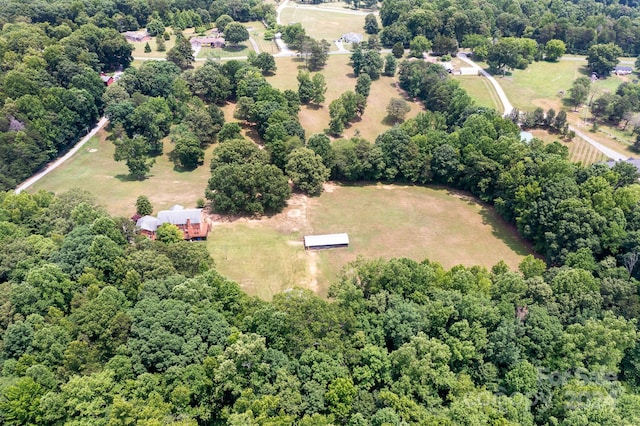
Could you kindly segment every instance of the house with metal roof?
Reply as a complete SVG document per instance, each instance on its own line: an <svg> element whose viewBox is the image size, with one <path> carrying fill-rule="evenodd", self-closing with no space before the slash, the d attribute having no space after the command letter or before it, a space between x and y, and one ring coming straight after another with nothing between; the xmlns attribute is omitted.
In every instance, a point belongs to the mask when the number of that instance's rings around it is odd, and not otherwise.
<svg viewBox="0 0 640 426"><path fill-rule="evenodd" d="M613 73L617 75L630 75L633 71L633 67L629 66L624 66L618 65L614 68Z"/></svg>
<svg viewBox="0 0 640 426"><path fill-rule="evenodd" d="M341 39L343 42L350 43L360 43L364 40L364 36L362 34L353 32L349 32L342 35Z"/></svg>
<svg viewBox="0 0 640 426"><path fill-rule="evenodd" d="M171 209L158 212L157 218L152 216L145 216L138 219L136 225L142 234L149 236L151 239L155 239L155 234L158 227L166 222L175 225L183 232L184 240L201 240L206 239L211 226L204 220L202 213L202 209L186 209L179 205L174 205Z"/></svg>
<svg viewBox="0 0 640 426"><path fill-rule="evenodd" d="M341 248L349 246L349 236L345 233L338 234L312 235L304 236L304 245L305 249L316 249Z"/></svg>
<svg viewBox="0 0 640 426"><path fill-rule="evenodd" d="M124 33L125 38L130 42L139 42L148 41L152 38L146 29L142 31L128 31Z"/></svg>
<svg viewBox="0 0 640 426"><path fill-rule="evenodd" d="M636 159L632 157L629 158L625 160L614 161L616 160L610 160L605 163L611 168L615 166L619 161L621 162L625 162L634 166L638 171L639 174L640 172L640 159Z"/></svg>

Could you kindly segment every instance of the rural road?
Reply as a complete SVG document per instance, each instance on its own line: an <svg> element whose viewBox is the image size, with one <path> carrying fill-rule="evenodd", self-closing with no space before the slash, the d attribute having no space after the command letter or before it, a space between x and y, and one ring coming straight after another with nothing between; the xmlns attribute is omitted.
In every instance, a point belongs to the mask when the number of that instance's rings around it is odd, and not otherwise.
<svg viewBox="0 0 640 426"><path fill-rule="evenodd" d="M602 153L611 159L617 161L626 160L629 158L628 155L620 153L601 144L590 137L573 126L569 126L569 130L573 130L577 136L584 140L593 146L597 149Z"/></svg>
<svg viewBox="0 0 640 426"><path fill-rule="evenodd" d="M474 62L469 59L464 53L459 53L457 57L464 62L475 68L490 81L499 97L504 109L503 115L509 115L514 108L509 101L504 91L496 79ZM595 140L582 132L573 126L569 126L569 130L573 130L577 136L593 146L599 151L611 159L618 161L628 159L628 156L605 146ZM566 58L570 60L574 58Z"/></svg>
<svg viewBox="0 0 640 426"><path fill-rule="evenodd" d="M57 159L51 163L45 166L46 167L26 180L15 189L15 193L17 194L27 189L37 182L49 173L61 165L70 158L84 145L101 129L108 123L108 119L106 117L102 117L94 128L63 156Z"/></svg>

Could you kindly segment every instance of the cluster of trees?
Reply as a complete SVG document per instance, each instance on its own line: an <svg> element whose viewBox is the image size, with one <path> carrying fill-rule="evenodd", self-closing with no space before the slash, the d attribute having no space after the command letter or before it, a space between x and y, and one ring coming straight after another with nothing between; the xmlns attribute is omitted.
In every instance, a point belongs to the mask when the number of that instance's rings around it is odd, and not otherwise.
<svg viewBox="0 0 640 426"><path fill-rule="evenodd" d="M316 74L312 77L308 72L302 71L298 74L299 87L297 92L290 90L281 91L272 87L258 69L245 65L234 74L238 78L235 93L237 105L234 116L254 128L264 141L264 149L253 142L243 138L238 123L226 123L220 131L220 145L214 149L214 157L211 163L212 174L208 184L206 195L215 210L222 212L255 214L272 213L282 210L291 194L289 179L293 182L295 188L310 195L318 195L322 190L322 184L329 178L329 172L321 153L330 150L330 141L325 135L315 135L306 141L305 132L297 118L301 103L323 102L326 86L322 74Z"/></svg>
<svg viewBox="0 0 640 426"><path fill-rule="evenodd" d="M291 49L299 52L299 56L303 59L308 70L313 71L319 71L325 66L328 59L328 53L331 45L324 39L319 41L307 35L305 30L300 23L296 23L281 27L282 39L287 45Z"/></svg>
<svg viewBox="0 0 640 426"><path fill-rule="evenodd" d="M275 24L275 9L273 5L255 0L249 0L238 2L231 0L221 0L214 2L199 0L171 0L160 2L149 0L120 0L112 2L97 2L86 0L70 3L64 0L22 2L18 0L9 0L4 3L0 15L0 23L19 21L27 18L32 22L37 23L82 25L86 23L92 23L102 28L111 28L120 32L147 27L152 35L163 34L165 25L181 30L190 27L208 27L222 15L228 15L236 21L243 22L262 20Z"/></svg>
<svg viewBox="0 0 640 426"><path fill-rule="evenodd" d="M132 48L116 30L99 28L92 24L71 27L65 23L55 26L46 24L6 23L0 32L0 173L0 189L5 190L15 186L75 142L93 127L102 112L104 85L98 73L128 66Z"/></svg>
<svg viewBox="0 0 640 426"><path fill-rule="evenodd" d="M383 27L379 38L387 48L400 41L406 48L416 36L423 36L435 44L437 38L445 45L463 45L477 41L479 37L485 40L482 44L487 47L487 40L508 37L531 39L543 51L554 47L547 44L552 40L562 41L568 52L586 54L592 45L614 43L627 55L636 56L640 55L640 16L637 2L615 3L591 0L575 2L556 2L545 4L531 0L524 0L515 4L489 0L459 1L440 3L426 3L418 1L383 0L380 10L380 19Z"/></svg>
<svg viewBox="0 0 640 426"><path fill-rule="evenodd" d="M635 318L640 314L639 283L610 257L599 262L584 249L569 255L564 266L548 269L542 261L528 255L514 272L501 262L490 269L458 266L448 270L435 262L404 259L354 261L335 281L329 291L329 302L299 288L275 296L269 303L246 295L238 285L218 275L204 245L180 241L168 228L165 240L152 242L135 234L130 219L108 217L88 194L74 191L56 196L46 193L0 193L0 307L0 421L5 425L78 423L97 425L138 423L183 425L212 424L352 425L373 426L413 424L595 424L622 425L640 423L640 342ZM245 153L257 164L265 153L247 141ZM229 166L239 150L217 156Z"/></svg>
<svg viewBox="0 0 640 426"><path fill-rule="evenodd" d="M592 88L590 79L586 77L580 77L573 82L571 89L569 89L567 98L576 109L581 105L586 104L593 116L595 123L602 120L617 125L622 125L625 129L631 124L634 133L640 132L640 89L637 84L626 82L621 83L617 88L615 92L598 93Z"/></svg>

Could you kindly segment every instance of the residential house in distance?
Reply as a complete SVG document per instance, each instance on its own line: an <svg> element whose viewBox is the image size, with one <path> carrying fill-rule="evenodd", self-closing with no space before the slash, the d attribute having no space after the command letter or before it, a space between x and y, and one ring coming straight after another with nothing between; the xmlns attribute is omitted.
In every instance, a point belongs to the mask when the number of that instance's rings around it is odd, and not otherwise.
<svg viewBox="0 0 640 426"><path fill-rule="evenodd" d="M115 78L104 73L100 73L100 77L103 82L106 86L109 86L115 82Z"/></svg>
<svg viewBox="0 0 640 426"><path fill-rule="evenodd" d="M157 217L149 216L144 216L137 219L136 224L137 228L139 228L141 233L155 240L156 231L159 226L165 223L176 225L183 233L184 240L205 240L210 230L210 225L205 221L202 213L202 209L186 209L179 205L174 205L171 209L158 212Z"/></svg>
<svg viewBox="0 0 640 426"><path fill-rule="evenodd" d="M151 36L147 31L146 29L143 31L128 31L124 33L125 38L130 42L142 42L151 40Z"/></svg>
<svg viewBox="0 0 640 426"><path fill-rule="evenodd" d="M629 158L625 160L620 160L621 162L625 162L634 166L638 171L639 174L640 172L640 159L636 159L632 157ZM607 166L611 168L615 166L618 161L612 160L610 160L606 162Z"/></svg>
<svg viewBox="0 0 640 426"><path fill-rule="evenodd" d="M193 47L205 46L215 48L221 48L225 47L225 38L218 36L208 36L206 37L199 37L191 38L190 41Z"/></svg>
<svg viewBox="0 0 640 426"><path fill-rule="evenodd" d="M624 66L618 65L614 68L613 73L617 75L630 75L633 71L633 67L629 66Z"/></svg>
<svg viewBox="0 0 640 426"><path fill-rule="evenodd" d="M363 35L358 33L352 32L348 32L350 33L343 34L341 38L342 41L348 43L361 43L364 39Z"/></svg>

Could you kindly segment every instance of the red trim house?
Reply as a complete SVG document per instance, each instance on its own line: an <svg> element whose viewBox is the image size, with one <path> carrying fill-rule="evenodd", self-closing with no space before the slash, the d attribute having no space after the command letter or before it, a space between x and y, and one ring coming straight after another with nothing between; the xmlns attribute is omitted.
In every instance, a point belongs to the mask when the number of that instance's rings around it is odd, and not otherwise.
<svg viewBox="0 0 640 426"><path fill-rule="evenodd" d="M104 73L100 73L100 77L103 82L106 86L109 86L115 82L115 79L111 76L108 75Z"/></svg>
<svg viewBox="0 0 640 426"><path fill-rule="evenodd" d="M176 205L169 210L160 211L157 218L152 216L145 216L138 219L136 225L142 234L147 235L150 239L155 239L155 234L158 227L165 223L170 223L177 226L183 233L184 240L202 240L206 239L211 227L204 219L202 213L202 209L184 209L182 206Z"/></svg>

